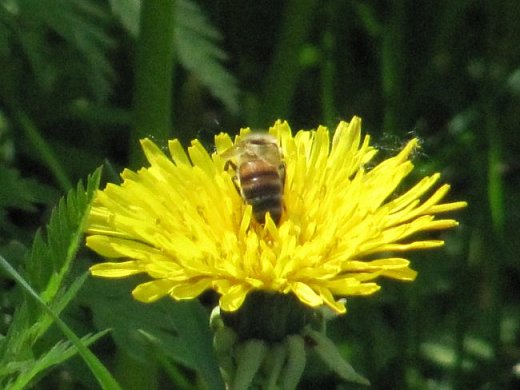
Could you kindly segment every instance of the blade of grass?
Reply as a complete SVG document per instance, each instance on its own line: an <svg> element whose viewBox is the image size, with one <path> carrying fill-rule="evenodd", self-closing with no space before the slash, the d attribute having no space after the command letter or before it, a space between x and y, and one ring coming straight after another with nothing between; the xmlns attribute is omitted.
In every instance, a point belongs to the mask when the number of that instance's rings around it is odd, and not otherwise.
<svg viewBox="0 0 520 390"><path fill-rule="evenodd" d="M24 112L19 110L14 112L19 124L35 151L35 156L38 156L41 160L50 170L61 189L65 192L72 188L72 183L62 165L58 160L49 144L42 136L36 125L31 120Z"/></svg>
<svg viewBox="0 0 520 390"><path fill-rule="evenodd" d="M35 361L31 360L25 360L17 370L20 373L13 382L9 382L8 388L5 390L24 390L31 387L35 387L34 379L42 376L42 372L67 360L76 355L77 351L75 347L65 340L61 340L41 355ZM85 345L90 345L109 332L110 328L93 335L88 334L81 339Z"/></svg>
<svg viewBox="0 0 520 390"><path fill-rule="evenodd" d="M504 309L503 304L504 284L503 277L505 270L506 247L505 236L505 191L503 173L501 168L504 164L502 138L497 107L497 93L495 85L495 77L493 69L497 64L506 68L508 64L502 63L502 59L497 50L498 43L502 43L501 26L504 22L502 16L508 12L507 6L495 6L487 5L487 13L490 20L487 24L486 57L486 82L482 84L481 97L484 108L484 127L481 132L487 137L488 148L487 153L487 186L486 191L491 229L486 229L488 237L485 243L491 256L485 260L485 270L490 289L489 294L489 304L486 310L485 316L489 339L496 359L494 359L492 369L497 372L502 365L501 360L503 356L501 334L501 328ZM500 387L495 378L495 386Z"/></svg>

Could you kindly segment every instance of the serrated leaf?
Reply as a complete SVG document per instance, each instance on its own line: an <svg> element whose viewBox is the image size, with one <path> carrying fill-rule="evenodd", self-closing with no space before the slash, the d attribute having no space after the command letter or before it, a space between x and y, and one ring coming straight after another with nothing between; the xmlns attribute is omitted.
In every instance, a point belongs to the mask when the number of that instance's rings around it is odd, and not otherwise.
<svg viewBox="0 0 520 390"><path fill-rule="evenodd" d="M1 346L2 364L30 361L33 355L33 345L54 322L67 336L101 382L115 383L106 370L65 324L59 319L58 315L75 295L87 276L76 279L68 289L64 288L63 281L66 274L82 240L84 228L92 200L99 183L101 170L97 169L88 179L86 190L80 182L76 189L69 191L66 197L61 199L57 207L53 210L45 235L40 231L36 233L32 248L26 258L26 279L22 278L9 263L0 257L1 262L8 275L15 279L26 294L26 299L16 311L7 335ZM37 375L38 366L32 367L29 376ZM37 286L37 293L31 284ZM22 383L26 383L22 377Z"/></svg>
<svg viewBox="0 0 520 390"><path fill-rule="evenodd" d="M216 45L221 42L221 36L217 29L210 24L197 4L188 0L178 0L177 19L175 38L177 53L180 63L193 73L200 81L217 98L222 101L229 111L235 114L238 110L238 89L236 80L222 65L222 61L228 58L225 52Z"/></svg>
<svg viewBox="0 0 520 390"><path fill-rule="evenodd" d="M50 93L61 86L64 81L70 82L69 87L75 84L75 79L67 74L63 75L64 60L67 68L74 69L74 77L81 77L83 93L85 86L100 100L107 96L110 88L109 80L113 77L113 71L107 56L107 50L113 43L106 32L109 20L108 15L98 2L91 0L19 0L12 1L8 10L5 14L10 31L11 46L16 45L21 48L21 54L29 63L31 72L41 90ZM25 76L15 72L17 79ZM61 38L52 40L49 36ZM16 88L16 82L11 87Z"/></svg>
<svg viewBox="0 0 520 390"><path fill-rule="evenodd" d="M97 169L88 179L86 190L80 182L76 189L69 191L66 197L61 199L58 206L52 211L45 238L40 230L36 235L34 242L26 261L26 277L35 290L42 294L47 302L51 301L56 295L82 240L85 222L88 215L88 211L96 189L98 188L101 170Z"/></svg>
<svg viewBox="0 0 520 390"><path fill-rule="evenodd" d="M34 300L44 313L52 318L57 327L61 330L74 346L94 375L103 389L111 389L118 390L121 388L106 368L92 352L83 344L81 340L59 317L46 303L18 272L0 255L0 264L7 272L19 285L27 294L30 298ZM5 354L1 360L8 361L12 361L6 359Z"/></svg>
<svg viewBox="0 0 520 390"><path fill-rule="evenodd" d="M123 27L134 37L138 35L139 31L139 20L140 8L141 0L109 0L110 6L113 13L115 17L119 19Z"/></svg>
<svg viewBox="0 0 520 390"><path fill-rule="evenodd" d="M54 299L58 298L57 305L62 309L70 298L67 294L61 298L57 296L57 292L62 287L62 281L77 250L81 241L86 217L95 191L99 185L100 169L98 169L88 179L86 192L80 182L76 190L71 190L67 197L68 201L61 200L57 208L52 212L46 237L45 238L41 230L36 233L32 247L26 256L24 264L28 283L44 296L46 302L53 303ZM26 299L15 313L6 338L6 342L2 344L2 356L10 355L14 358L24 353L24 349L30 350L35 340L46 331L52 322L32 300ZM67 229L61 229L65 224ZM69 210L75 210L71 214Z"/></svg>
<svg viewBox="0 0 520 390"><path fill-rule="evenodd" d="M57 295L55 300L52 304L52 308L54 312L58 315L62 312L71 300L75 297L89 275L88 273L84 273L82 276L74 280L70 286L61 294ZM39 321L40 322L34 324L29 330L31 331L31 338L35 339L39 339L46 331L49 328L53 321L52 317L48 316L42 316Z"/></svg>

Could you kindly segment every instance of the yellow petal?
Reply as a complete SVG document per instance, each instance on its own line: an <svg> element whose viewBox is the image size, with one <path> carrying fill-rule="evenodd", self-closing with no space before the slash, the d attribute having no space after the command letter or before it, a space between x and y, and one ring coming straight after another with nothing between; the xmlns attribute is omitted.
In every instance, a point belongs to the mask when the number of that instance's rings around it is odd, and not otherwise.
<svg viewBox="0 0 520 390"><path fill-rule="evenodd" d="M301 282L296 282L291 284L291 291L303 302L307 304L312 307L317 307L323 304L323 299L310 287L306 284Z"/></svg>
<svg viewBox="0 0 520 390"><path fill-rule="evenodd" d="M208 279L202 279L197 281L190 281L186 283L177 285L172 288L171 292L171 296L177 299L192 299L197 297L203 292L208 289L212 287L212 282Z"/></svg>
<svg viewBox="0 0 520 390"><path fill-rule="evenodd" d="M135 299L144 303L149 303L154 302L163 297L169 294L173 286L173 282L167 279L157 279L152 281L140 284L132 291L132 294Z"/></svg>
<svg viewBox="0 0 520 390"><path fill-rule="evenodd" d="M108 262L96 264L90 267L90 271L93 276L107 277L112 278L121 278L144 272L137 261L127 261L125 262Z"/></svg>
<svg viewBox="0 0 520 390"><path fill-rule="evenodd" d="M233 286L225 292L221 296L219 303L222 310L231 312L237 310L241 306L244 301L249 290L246 286L241 284L238 284Z"/></svg>

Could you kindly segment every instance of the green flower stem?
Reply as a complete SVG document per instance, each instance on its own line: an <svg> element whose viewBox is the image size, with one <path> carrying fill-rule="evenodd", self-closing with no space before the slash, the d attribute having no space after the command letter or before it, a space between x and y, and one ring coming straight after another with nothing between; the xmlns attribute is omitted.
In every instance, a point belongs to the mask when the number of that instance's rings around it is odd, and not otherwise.
<svg viewBox="0 0 520 390"><path fill-rule="evenodd" d="M141 4L140 29L137 45L135 77L135 93L134 98L135 122L130 142L130 164L137 167L143 163L143 158L138 140L145 137L151 137L160 143L170 138L172 127L172 90L174 62L174 20L175 0L144 0Z"/></svg>
<svg viewBox="0 0 520 390"><path fill-rule="evenodd" d="M58 160L51 147L42 136L38 128L26 114L22 111L18 110L15 115L19 124L36 153L35 152L36 157L44 163L49 169L62 191L66 192L72 188L72 183L62 165Z"/></svg>
<svg viewBox="0 0 520 390"><path fill-rule="evenodd" d="M263 101L264 107L259 111L260 121L258 125L263 126L280 117L287 117L299 76L299 62L300 50L306 39L313 21L314 13L319 2L315 0L289 0L286 4L281 27L280 38L276 46L272 62L266 77Z"/></svg>
<svg viewBox="0 0 520 390"><path fill-rule="evenodd" d="M170 136L172 125L172 94L174 51L174 20L175 0L145 0L141 2L140 31L137 43L136 55L134 109L135 121L130 140L130 166L141 166L144 159L138 139L150 136L160 143L165 142ZM141 363L119 351L118 358L118 375L122 380L126 379L125 388L146 389L152 390L157 388L157 362L151 362L145 366Z"/></svg>

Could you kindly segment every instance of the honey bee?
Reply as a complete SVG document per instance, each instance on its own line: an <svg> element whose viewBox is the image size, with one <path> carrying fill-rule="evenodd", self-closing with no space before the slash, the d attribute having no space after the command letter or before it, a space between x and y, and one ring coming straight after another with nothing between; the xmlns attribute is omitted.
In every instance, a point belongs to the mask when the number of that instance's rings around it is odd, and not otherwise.
<svg viewBox="0 0 520 390"><path fill-rule="evenodd" d="M265 216L268 211L273 221L278 224L282 215L283 190L285 178L285 166L280 148L275 137L271 135L262 133L252 133L245 136L234 146L222 153L222 157L226 160L225 170L232 168L235 173L234 182L244 201L252 206L253 214L256 220L261 224L265 223Z"/></svg>

